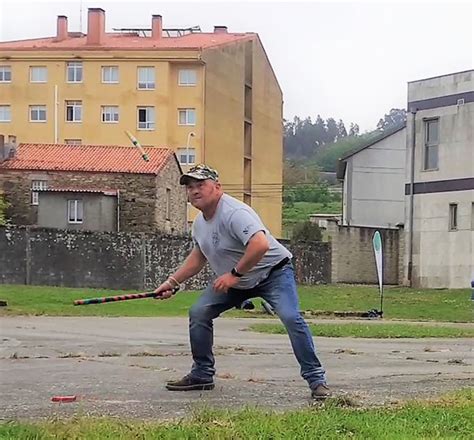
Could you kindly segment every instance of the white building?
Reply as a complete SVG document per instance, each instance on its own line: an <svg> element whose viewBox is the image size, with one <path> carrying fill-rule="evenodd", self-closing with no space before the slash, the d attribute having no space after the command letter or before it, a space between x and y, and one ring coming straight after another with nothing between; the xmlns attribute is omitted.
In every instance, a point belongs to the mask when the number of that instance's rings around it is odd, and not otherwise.
<svg viewBox="0 0 474 440"><path fill-rule="evenodd" d="M402 125L387 131L383 136L344 156L339 160L337 178L343 180L343 225L379 227L393 227L404 222L405 198L404 192L405 176L406 144L406 127Z"/></svg>
<svg viewBox="0 0 474 440"><path fill-rule="evenodd" d="M474 99L474 71L470 70L411 82L408 85L407 155L406 188L405 254L404 263L405 282L418 287L469 288L474 265Z"/></svg>

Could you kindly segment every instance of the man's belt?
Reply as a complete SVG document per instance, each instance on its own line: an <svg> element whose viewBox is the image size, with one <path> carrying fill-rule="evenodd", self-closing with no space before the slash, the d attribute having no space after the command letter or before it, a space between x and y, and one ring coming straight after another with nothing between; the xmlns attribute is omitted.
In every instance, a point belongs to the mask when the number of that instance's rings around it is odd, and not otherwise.
<svg viewBox="0 0 474 440"><path fill-rule="evenodd" d="M273 272L282 268L287 264L289 263L290 259L289 257L286 257L274 266L271 269L269 273L270 274Z"/></svg>

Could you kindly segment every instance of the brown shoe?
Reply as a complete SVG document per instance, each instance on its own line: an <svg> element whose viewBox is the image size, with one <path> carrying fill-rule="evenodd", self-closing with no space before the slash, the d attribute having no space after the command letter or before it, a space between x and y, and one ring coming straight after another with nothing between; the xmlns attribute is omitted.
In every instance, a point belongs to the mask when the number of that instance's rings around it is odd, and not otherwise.
<svg viewBox="0 0 474 440"><path fill-rule="evenodd" d="M331 396L331 392L329 388L326 384L322 383L319 383L312 389L311 396L314 399L318 400L322 400L327 398Z"/></svg>
<svg viewBox="0 0 474 440"><path fill-rule="evenodd" d="M200 379L193 377L190 375L185 375L182 379L175 381L170 381L166 383L166 388L171 391L181 391L204 390L210 390L214 389L215 385L212 379Z"/></svg>

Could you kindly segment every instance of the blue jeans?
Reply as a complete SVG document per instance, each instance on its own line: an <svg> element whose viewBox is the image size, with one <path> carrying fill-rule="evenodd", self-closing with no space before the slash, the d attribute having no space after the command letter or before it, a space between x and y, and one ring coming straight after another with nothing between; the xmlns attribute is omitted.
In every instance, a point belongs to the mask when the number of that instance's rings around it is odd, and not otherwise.
<svg viewBox="0 0 474 440"><path fill-rule="evenodd" d="M308 383L311 389L322 383L326 383L325 372L316 354L313 340L306 322L299 313L299 304L293 267L290 263L280 269L273 271L268 278L253 288L247 290L231 289L226 293L220 293L213 290L212 283L208 285L199 299L191 308L189 312L189 325L191 349L194 362L191 371L192 376L202 379L212 379L216 371L214 366L215 362L212 350L213 342L213 319L218 317L221 313L238 305L247 299L261 297L270 304L286 328L288 333L295 356L301 367L301 375Z"/></svg>

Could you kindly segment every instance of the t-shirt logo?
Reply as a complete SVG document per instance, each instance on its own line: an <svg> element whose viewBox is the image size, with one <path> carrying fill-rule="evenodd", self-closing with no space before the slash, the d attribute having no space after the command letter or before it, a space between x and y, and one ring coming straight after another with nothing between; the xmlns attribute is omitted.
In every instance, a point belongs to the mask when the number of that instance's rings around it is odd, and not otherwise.
<svg viewBox="0 0 474 440"><path fill-rule="evenodd" d="M251 224L248 225L244 228L242 232L246 235L250 234L249 233L250 227L253 225Z"/></svg>
<svg viewBox="0 0 474 440"><path fill-rule="evenodd" d="M218 234L215 230L212 234L212 242L215 248L216 247L219 245L220 239Z"/></svg>

